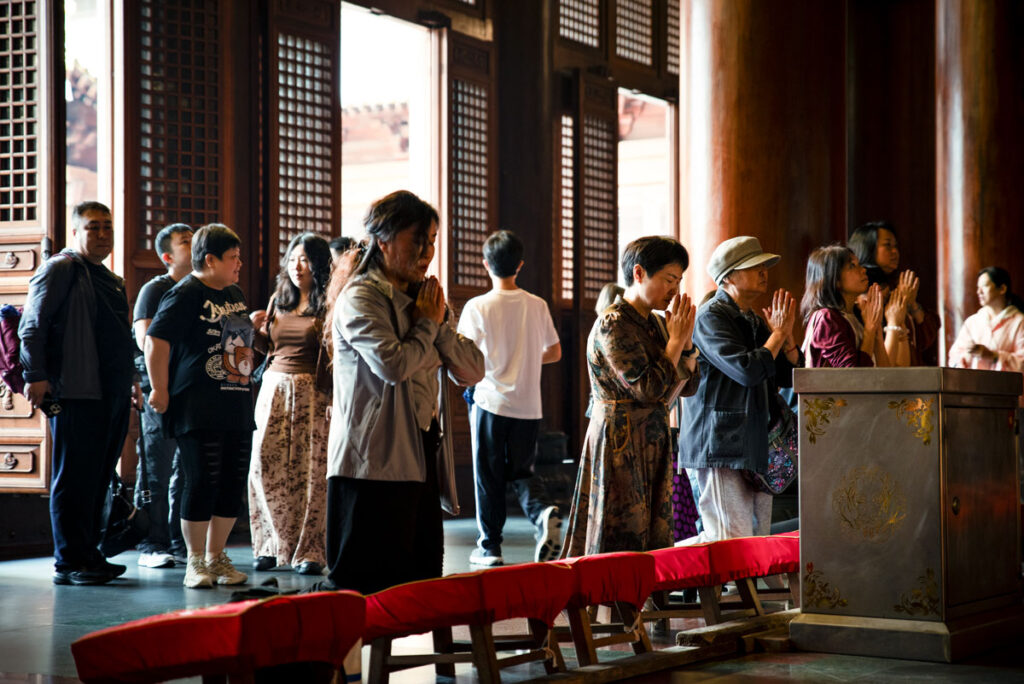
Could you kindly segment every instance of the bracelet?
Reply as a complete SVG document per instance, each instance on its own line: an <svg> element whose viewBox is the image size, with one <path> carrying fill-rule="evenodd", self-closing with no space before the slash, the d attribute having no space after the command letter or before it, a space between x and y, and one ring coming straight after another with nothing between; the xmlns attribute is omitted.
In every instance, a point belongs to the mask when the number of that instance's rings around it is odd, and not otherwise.
<svg viewBox="0 0 1024 684"><path fill-rule="evenodd" d="M697 348L694 344L692 347L687 350L683 350L680 355L685 358L689 358L694 356L698 352Z"/></svg>
<svg viewBox="0 0 1024 684"><path fill-rule="evenodd" d="M887 325L882 329L886 332L892 332L896 333L901 340L906 339L908 331L905 327L891 325Z"/></svg>

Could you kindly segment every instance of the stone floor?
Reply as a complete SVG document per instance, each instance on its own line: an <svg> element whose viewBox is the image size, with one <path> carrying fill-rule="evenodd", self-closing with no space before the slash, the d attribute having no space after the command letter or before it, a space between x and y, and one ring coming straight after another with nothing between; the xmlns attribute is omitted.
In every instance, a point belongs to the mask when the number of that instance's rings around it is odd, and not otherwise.
<svg viewBox="0 0 1024 684"><path fill-rule="evenodd" d="M51 558L0 562L0 683L67 684L78 681L69 645L80 636L100 628L170 610L223 603L230 597L231 589L223 587L202 591L182 588L183 569L158 570L137 567L134 551L113 559L129 566L125 576L104 587L55 586L50 582ZM760 654L693 665L681 670L634 678L634 682L676 684L742 682L772 683L777 682L1024 682L1024 643L1015 648L1000 650L954 665L810 653ZM445 523L446 545L445 574L469 570L468 558L476 533L473 520L452 520ZM503 550L507 563L532 561L533 547L532 528L524 518L509 518ZM282 588L302 588L316 579L295 575L288 570L250 574L253 585L275 576ZM544 674L540 665L513 667L502 676L505 682L524 681ZM421 668L396 674L391 679L398 684L436 681L431 669ZM674 645L674 631L699 626L699 621L678 620L667 636L655 638L655 645ZM412 637L396 642L394 653L413 652L426 642L426 637ZM240 568L251 566L251 550L239 547L228 550ZM456 682L476 682L471 666L458 666ZM570 666L574 664L571 650L565 649Z"/></svg>

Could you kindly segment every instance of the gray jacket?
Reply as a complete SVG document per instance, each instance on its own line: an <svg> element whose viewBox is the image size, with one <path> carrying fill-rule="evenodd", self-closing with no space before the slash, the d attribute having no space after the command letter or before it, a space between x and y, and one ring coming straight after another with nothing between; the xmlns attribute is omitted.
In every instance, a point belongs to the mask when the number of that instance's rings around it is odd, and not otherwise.
<svg viewBox="0 0 1024 684"><path fill-rule="evenodd" d="M781 352L775 359L764 345L771 333L767 323L756 314L747 318L725 290L719 289L711 300L700 307L697 313L693 338L700 351L698 362L701 371L700 384L695 395L684 399L679 444L679 466L686 468L732 468L765 472L767 466L769 425L772 396L780 386L792 386L792 366Z"/></svg>
<svg viewBox="0 0 1024 684"><path fill-rule="evenodd" d="M426 475L421 430L425 418L428 427L432 412L444 427L446 418L438 413L439 395L445 389L439 381L442 365L456 384L472 385L484 378L484 356L470 339L458 334L448 322L439 326L429 319L412 320L413 300L395 288L375 269L350 281L339 297L333 321L333 412L328 441L328 475L372 480L424 482ZM451 463L450 435L443 437L438 472L443 478Z"/></svg>
<svg viewBox="0 0 1024 684"><path fill-rule="evenodd" d="M102 399L98 353L95 342L96 298L87 266L79 254L69 248L47 260L31 279L27 300L18 330L21 341L20 357L26 382L49 380L53 396L65 399Z"/></svg>

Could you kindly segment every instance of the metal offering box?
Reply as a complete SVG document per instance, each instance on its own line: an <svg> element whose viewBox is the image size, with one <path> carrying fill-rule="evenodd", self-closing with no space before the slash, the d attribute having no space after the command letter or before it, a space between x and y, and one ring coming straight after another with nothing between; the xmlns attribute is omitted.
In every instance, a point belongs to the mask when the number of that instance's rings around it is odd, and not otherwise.
<svg viewBox="0 0 1024 684"><path fill-rule="evenodd" d="M793 383L799 395L799 473L802 613L790 625L792 642L802 650L951 662L1005 641L1024 642L1024 606L1022 600L1017 406L1022 387L1021 374L941 368L855 369L796 369Z"/></svg>

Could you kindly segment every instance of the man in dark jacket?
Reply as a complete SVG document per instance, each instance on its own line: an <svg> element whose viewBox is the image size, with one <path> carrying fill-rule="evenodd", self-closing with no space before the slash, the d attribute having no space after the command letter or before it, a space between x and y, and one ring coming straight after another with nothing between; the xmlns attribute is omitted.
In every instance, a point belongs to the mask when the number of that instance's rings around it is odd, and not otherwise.
<svg viewBox="0 0 1024 684"><path fill-rule="evenodd" d="M125 566L108 563L98 549L106 493L127 432L134 374L128 304L122 280L102 264L113 249L113 231L110 210L99 202L82 202L72 212L72 245L47 261L32 278L19 332L26 396L33 406L48 412L52 443L50 510L55 550L54 584L90 585L107 583L124 572Z"/></svg>
<svg viewBox="0 0 1024 684"><path fill-rule="evenodd" d="M713 253L706 270L719 287L715 295L698 310L693 339L699 350L700 384L696 394L683 400L679 465L696 470L700 493L698 507L704 531L679 544L697 543L769 533L772 496L755 490L742 471L766 472L767 467L769 426L780 410L772 393L792 384L792 368L801 365L801 355L792 335L797 304L786 290L775 291L770 309L763 309L767 322L755 312L755 304L768 291L767 270L780 260L780 256L763 252L756 237L735 237L720 244Z"/></svg>

